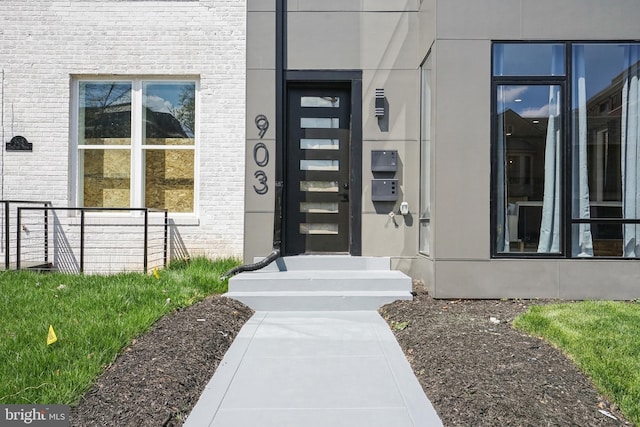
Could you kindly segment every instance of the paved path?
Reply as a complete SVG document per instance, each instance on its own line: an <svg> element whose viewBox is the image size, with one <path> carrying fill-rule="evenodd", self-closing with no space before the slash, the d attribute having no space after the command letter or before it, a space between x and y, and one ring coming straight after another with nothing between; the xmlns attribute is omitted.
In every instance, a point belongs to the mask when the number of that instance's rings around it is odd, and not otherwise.
<svg viewBox="0 0 640 427"><path fill-rule="evenodd" d="M386 323L376 311L338 311L274 312L258 311L242 328L186 422L185 427L391 427L413 427L442 426L441 421L422 390L396 340Z"/></svg>

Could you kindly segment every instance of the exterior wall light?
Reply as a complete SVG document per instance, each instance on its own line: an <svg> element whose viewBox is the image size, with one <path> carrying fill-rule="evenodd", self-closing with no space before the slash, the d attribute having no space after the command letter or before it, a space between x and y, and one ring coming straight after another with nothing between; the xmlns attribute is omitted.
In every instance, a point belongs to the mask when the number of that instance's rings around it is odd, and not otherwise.
<svg viewBox="0 0 640 427"><path fill-rule="evenodd" d="M386 106L384 88L377 88L375 91L375 117L384 117L386 114Z"/></svg>

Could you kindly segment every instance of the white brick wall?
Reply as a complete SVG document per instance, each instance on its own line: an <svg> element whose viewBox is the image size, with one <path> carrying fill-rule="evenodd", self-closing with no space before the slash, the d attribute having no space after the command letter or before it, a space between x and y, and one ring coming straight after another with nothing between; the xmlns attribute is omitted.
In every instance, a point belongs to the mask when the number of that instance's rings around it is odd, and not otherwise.
<svg viewBox="0 0 640 427"><path fill-rule="evenodd" d="M0 12L1 127L3 148L0 175L0 199L51 200L54 206L69 206L75 198L71 193L71 119L70 90L72 77L101 76L113 74L143 77L156 75L169 76L199 76L200 84L198 203L199 208L195 216L185 221L178 219L178 233L191 255L204 254L211 256L242 255L244 166L245 56L245 2L240 0L161 1L3 0ZM16 135L23 135L33 144L33 152L6 152L3 145Z"/></svg>

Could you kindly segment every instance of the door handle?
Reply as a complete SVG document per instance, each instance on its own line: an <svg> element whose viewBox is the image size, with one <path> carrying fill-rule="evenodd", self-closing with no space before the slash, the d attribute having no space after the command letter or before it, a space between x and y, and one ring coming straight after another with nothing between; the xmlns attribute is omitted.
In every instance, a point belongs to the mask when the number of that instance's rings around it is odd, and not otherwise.
<svg viewBox="0 0 640 427"><path fill-rule="evenodd" d="M343 189L346 191L340 192L338 194L341 198L340 202L341 201L349 201L349 185L346 181L343 185Z"/></svg>

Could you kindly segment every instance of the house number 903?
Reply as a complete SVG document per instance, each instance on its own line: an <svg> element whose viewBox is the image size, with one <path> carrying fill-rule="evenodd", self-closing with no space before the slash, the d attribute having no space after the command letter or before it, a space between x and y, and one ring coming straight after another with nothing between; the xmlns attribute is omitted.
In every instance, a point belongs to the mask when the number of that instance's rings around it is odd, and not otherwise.
<svg viewBox="0 0 640 427"><path fill-rule="evenodd" d="M267 166L269 162L269 152L267 146L262 142L258 142L253 149L253 158L255 163L258 167L263 168ZM253 188L256 193L260 195L264 195L268 193L269 188L267 182L268 181L266 173L262 170L258 170L253 174L260 186L253 185ZM268 119L263 115L258 115L255 119L256 126L260 131L259 136L261 140L269 127Z"/></svg>

